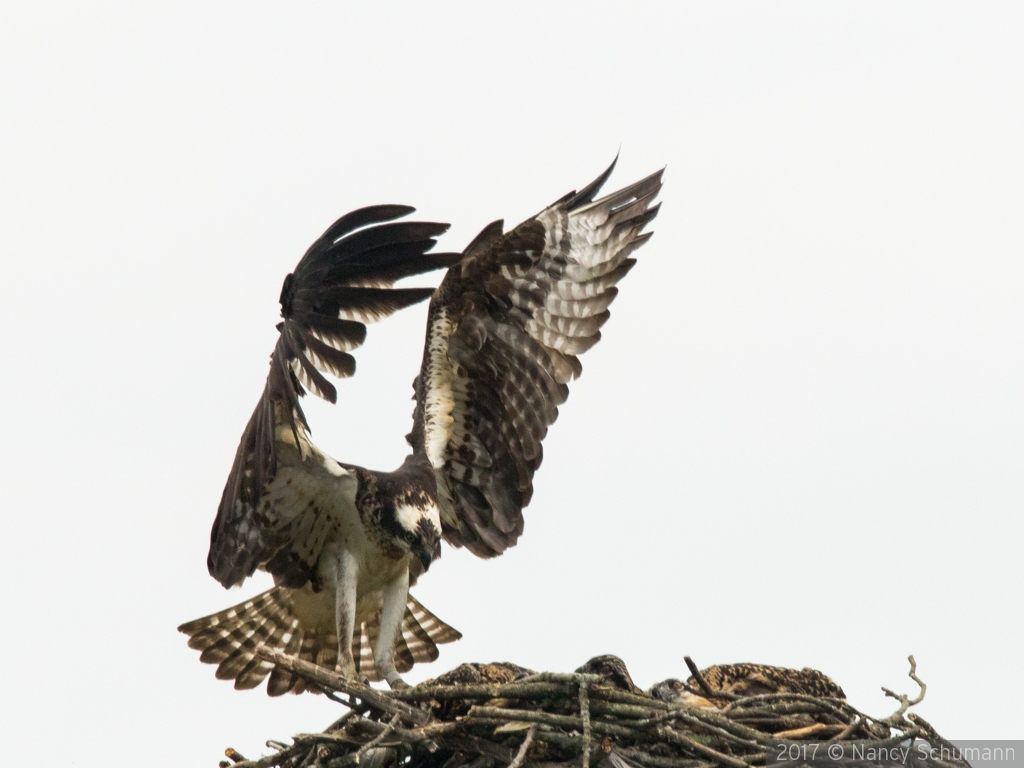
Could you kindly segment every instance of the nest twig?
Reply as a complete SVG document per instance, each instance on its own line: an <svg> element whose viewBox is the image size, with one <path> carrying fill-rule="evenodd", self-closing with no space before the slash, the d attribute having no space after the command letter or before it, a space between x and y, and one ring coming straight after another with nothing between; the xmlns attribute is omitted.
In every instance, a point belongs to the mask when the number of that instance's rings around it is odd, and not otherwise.
<svg viewBox="0 0 1024 768"><path fill-rule="evenodd" d="M353 683L328 670L261 647L256 654L300 676L351 710L320 734L298 734L291 744L268 741L274 752L257 760L247 760L233 750L226 750L232 768L521 768L539 764L547 768L746 768L772 762L772 745L782 741L852 742L864 749L889 747L922 738L934 744L947 744L924 719L906 712L922 700L927 687L918 677L912 656L910 676L921 688L917 698L885 691L900 702L899 710L884 719L867 716L840 699L789 693L738 696L713 692L688 658L699 692L717 698L715 707L686 706L612 686L602 675L542 673L502 683L429 684L386 692Z"/></svg>

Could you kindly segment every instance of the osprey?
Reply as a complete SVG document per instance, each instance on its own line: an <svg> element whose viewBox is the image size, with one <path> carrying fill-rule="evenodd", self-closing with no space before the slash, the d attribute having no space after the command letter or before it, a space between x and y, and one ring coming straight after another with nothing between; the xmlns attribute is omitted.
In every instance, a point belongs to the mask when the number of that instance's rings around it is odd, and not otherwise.
<svg viewBox="0 0 1024 768"><path fill-rule="evenodd" d="M652 696L663 701L704 708L723 708L729 704L729 696L736 698L781 693L793 693L822 698L846 699L843 689L824 673L809 667L800 670L754 663L739 663L712 666L700 671L700 675L711 691L726 694L726 698L710 699L705 698L695 676L691 676L684 682L671 678L654 685L650 691Z"/></svg>
<svg viewBox="0 0 1024 768"><path fill-rule="evenodd" d="M402 686L400 672L438 656L437 645L462 636L412 599L408 589L439 555L441 539L488 559L516 544L542 455L541 443L568 394L568 382L583 371L577 356L598 342L619 282L635 264L630 255L651 236L643 231L656 214L662 171L596 201L595 197L615 166L615 162L592 183L567 195L507 233L500 219L486 226L461 253L429 254L448 224L396 221L415 209L396 205L373 206L348 213L327 229L285 279L280 298L282 320L264 391L242 437L212 530L208 569L227 588L262 569L274 576L275 588L233 608L180 626L204 662L218 663L217 677L234 680L237 688L255 687L270 673L269 695L304 689L301 679L254 656L254 647L263 644L335 669L350 679L368 678ZM414 382L415 402L410 454L395 472L379 472L333 460L314 445L299 400L307 390L336 403L336 389L322 374L350 377L356 368L350 352L364 342L367 324L429 297L430 301L422 367ZM438 288L393 288L396 280L442 268L449 269Z"/></svg>

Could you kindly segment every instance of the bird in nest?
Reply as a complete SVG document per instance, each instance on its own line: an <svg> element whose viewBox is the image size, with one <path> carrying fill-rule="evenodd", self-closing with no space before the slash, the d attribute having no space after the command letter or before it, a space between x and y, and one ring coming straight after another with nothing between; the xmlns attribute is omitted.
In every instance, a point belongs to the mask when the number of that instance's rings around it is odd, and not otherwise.
<svg viewBox="0 0 1024 768"><path fill-rule="evenodd" d="M846 699L845 693L833 680L823 673L812 668L794 669L755 663L737 663L711 666L699 672L709 691L704 690L694 674L684 682L675 678L670 678L654 685L646 694L662 701L692 707L724 707L737 698L769 694L790 693L823 698ZM634 683L622 659L613 655L603 655L590 659L575 672L601 675L606 685L635 694L644 693Z"/></svg>
<svg viewBox="0 0 1024 768"><path fill-rule="evenodd" d="M303 679L254 655L260 645L333 669L350 680L385 680L392 686L404 685L399 674L438 657L438 646L462 636L415 600L408 590L440 554L441 540L488 559L515 545L524 528L522 509L529 504L546 434L568 395L568 383L582 374L579 357L599 340L620 280L634 267L633 253L651 237L644 230L657 213L662 171L599 199L597 195L614 168L614 162L592 184L566 195L507 233L500 219L486 226L461 253L430 253L447 224L401 220L415 209L395 204L362 208L341 217L316 240L281 286L279 334L262 396L243 433L211 533L207 569L225 588L239 585L259 568L273 575L275 587L237 606L179 626L205 662L218 664L216 677L235 681L235 688L253 688L269 675L268 694L304 691ZM382 472L336 461L314 445L299 399L309 391L333 403L338 391L324 374L345 378L356 372L352 351L364 342L367 324L429 298L423 361L413 384L415 404L409 454L394 472ZM394 288L398 280L440 269L447 270L438 288Z"/></svg>
<svg viewBox="0 0 1024 768"><path fill-rule="evenodd" d="M768 694L789 693L825 698L846 699L843 689L824 673L808 667L799 670L762 664L748 663L713 665L699 672L712 693L725 695L721 697L708 697L695 676L691 675L685 682L671 678L654 685L650 691L652 696L664 701L700 707L726 707L732 699Z"/></svg>

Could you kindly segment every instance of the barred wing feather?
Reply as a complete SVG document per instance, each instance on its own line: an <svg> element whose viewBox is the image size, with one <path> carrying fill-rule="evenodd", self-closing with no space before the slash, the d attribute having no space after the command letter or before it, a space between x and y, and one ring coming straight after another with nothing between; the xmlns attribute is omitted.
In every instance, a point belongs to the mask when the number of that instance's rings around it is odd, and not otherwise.
<svg viewBox="0 0 1024 768"><path fill-rule="evenodd" d="M337 391L323 373L345 378L355 372L355 361L350 352L365 341L366 325L431 296L431 288L396 289L391 286L399 279L451 266L461 254L430 254L436 236L446 231L448 224L393 221L414 211L409 206L384 205L358 209L338 219L308 250L292 273L285 278L280 297L282 319L264 390L242 436L212 530L208 564L209 572L226 587L240 583L260 566L291 584L300 585L306 576L289 555L294 548L307 549L315 544L318 528L299 511L293 519L279 520L282 508L266 502L278 472L283 427L290 433L289 446L298 451L297 467L314 457L317 471L324 468L309 438L309 428L298 399L308 390L334 403ZM286 495L282 503L296 507L303 499ZM329 461L328 472L342 473L337 464ZM304 540L295 539L300 531L307 532Z"/></svg>
<svg viewBox="0 0 1024 768"><path fill-rule="evenodd" d="M425 453L435 471L445 539L455 546L465 546L481 557L496 556L515 544L523 529L522 509L530 503L533 475L542 461L542 441L568 394L568 382L583 372L578 357L598 341L620 281L636 262L630 255L651 236L643 231L656 214L662 171L601 199L593 200L615 165L578 193L572 193L504 235L499 221L487 227L467 248L460 263L450 270L431 301L423 366L415 383L417 406L410 442Z"/></svg>

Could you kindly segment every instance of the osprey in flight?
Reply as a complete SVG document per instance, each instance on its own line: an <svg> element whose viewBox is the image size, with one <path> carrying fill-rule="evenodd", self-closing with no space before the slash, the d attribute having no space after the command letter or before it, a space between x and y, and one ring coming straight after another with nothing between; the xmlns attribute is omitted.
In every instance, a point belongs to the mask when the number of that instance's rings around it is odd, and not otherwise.
<svg viewBox="0 0 1024 768"><path fill-rule="evenodd" d="M437 645L461 637L412 598L408 589L439 555L441 539L488 559L516 544L542 455L541 443L568 394L567 383L583 371L578 356L597 342L620 281L636 262L629 256L651 236L643 231L656 214L661 172L595 201L615 162L594 183L567 195L507 233L500 220L487 225L460 254L429 252L448 224L396 221L415 209L397 205L374 206L348 213L327 229L285 279L280 296L282 318L265 388L241 439L212 530L208 569L227 588L262 569L273 575L276 587L235 607L180 626L204 662L218 663L217 677L235 680L236 688L255 688L269 673L268 694L303 691L303 680L253 655L262 644L340 671L342 675L401 684L400 672L438 656ZM411 453L395 472L379 472L333 460L313 445L299 399L309 390L334 403L337 391L321 372L347 378L355 372L352 350L364 342L367 324L430 297L423 362L416 378ZM396 280L447 267L439 288L393 288Z"/></svg>

